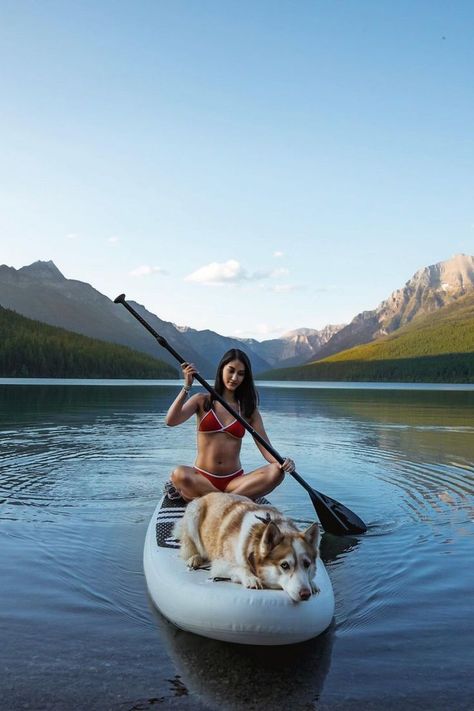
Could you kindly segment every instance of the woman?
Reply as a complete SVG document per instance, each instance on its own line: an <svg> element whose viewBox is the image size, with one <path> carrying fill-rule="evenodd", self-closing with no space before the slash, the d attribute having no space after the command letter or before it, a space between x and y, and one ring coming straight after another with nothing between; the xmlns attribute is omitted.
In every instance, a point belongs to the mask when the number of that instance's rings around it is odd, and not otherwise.
<svg viewBox="0 0 474 711"><path fill-rule="evenodd" d="M256 445L269 463L245 475L240 462L241 442L246 430L212 395L200 393L188 398L196 370L193 364L184 363L182 367L185 383L166 415L166 425L175 426L187 421L194 414L197 418L197 457L194 467L180 465L172 472L171 479L174 486L186 501L216 491L230 492L253 498L268 494L284 479L284 472L292 472L296 466L291 459L286 459L281 466L257 440ZM249 359L241 349L232 349L225 353L218 366L214 389L234 409L268 442L268 438L257 406L258 396L255 388Z"/></svg>

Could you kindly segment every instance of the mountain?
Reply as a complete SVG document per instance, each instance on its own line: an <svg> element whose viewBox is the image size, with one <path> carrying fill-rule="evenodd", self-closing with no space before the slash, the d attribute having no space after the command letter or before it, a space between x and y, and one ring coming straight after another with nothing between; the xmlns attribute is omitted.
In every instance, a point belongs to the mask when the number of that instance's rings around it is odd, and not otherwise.
<svg viewBox="0 0 474 711"><path fill-rule="evenodd" d="M154 340L123 307L118 306L87 283L66 278L52 261L38 261L17 270L5 265L0 266L0 305L13 310L29 318L94 338L124 345L162 359L175 366L175 359ZM186 326L182 327L163 320L135 302L130 301L131 305L180 353L189 361L194 362L204 377L213 377L215 368L223 353L233 347L243 348L250 356L255 374L281 364L303 363L315 355L321 343L325 343L329 336L331 327L320 332L309 329L301 329L281 338L261 343L253 339L240 339L223 336L209 330L199 331Z"/></svg>
<svg viewBox="0 0 474 711"><path fill-rule="evenodd" d="M172 356L159 346L156 342L128 312L88 284L80 281L65 278L52 262L39 261L17 270L4 265L0 266L0 305L32 319L94 338L127 346L159 358L176 367L176 362ZM204 372L210 372L213 368L207 358L196 351L186 337L178 331L172 323L163 321L140 305L131 301L132 306L162 335L166 338L177 351L181 351Z"/></svg>
<svg viewBox="0 0 474 711"><path fill-rule="evenodd" d="M198 330L188 327L177 327L186 337L188 341L198 353L206 354L206 358L213 364L211 370L208 374L214 376L215 372L215 367L225 352L231 348L239 348L247 352L250 357L253 371L258 372L268 369L270 363L261 356L258 346L258 342L251 339L242 339L223 336L217 333L207 329L203 330Z"/></svg>
<svg viewBox="0 0 474 711"><path fill-rule="evenodd" d="M199 331L185 326L181 328L162 319L131 300L131 305L180 353L189 361L194 362L204 377L213 377L217 363L224 352L233 346L243 348L251 358L255 374L259 374L274 368L295 366L326 357L363 343L367 343L393 332L400 327L457 300L474 288L474 256L458 255L450 260L421 269L400 289L395 291L375 309L358 314L349 325L341 326L328 326L320 330L302 328L286 333L283 337L259 342L253 339L239 339L223 336L210 330ZM0 305L33 319L95 338L124 345L160 358L174 366L176 362L129 313L87 283L66 278L51 261L39 261L17 270L4 265L0 267Z"/></svg>
<svg viewBox="0 0 474 711"><path fill-rule="evenodd" d="M0 331L2 335L0 342L0 377L7 377L133 378L157 379L178 377L177 369L160 360L125 347L93 339L24 317L13 311L0 307Z"/></svg>
<svg viewBox="0 0 474 711"><path fill-rule="evenodd" d="M335 334L343 328L343 325L329 325L320 330L306 328L302 328L288 332L279 338L264 341L256 344L253 348L273 367L288 367L305 363L310 360L314 360L321 349Z"/></svg>
<svg viewBox="0 0 474 711"><path fill-rule="evenodd" d="M337 332L319 351L318 360L360 344L366 343L392 332L422 315L431 313L456 300L474 289L474 257L461 254L450 259L418 270L402 288L395 291L374 310L360 313L346 326Z"/></svg>
<svg viewBox="0 0 474 711"><path fill-rule="evenodd" d="M312 380L329 380L435 382L474 382L474 290L471 289L467 294L434 311L419 315L392 333L367 344L357 346L301 367L274 371L263 375L267 379Z"/></svg>

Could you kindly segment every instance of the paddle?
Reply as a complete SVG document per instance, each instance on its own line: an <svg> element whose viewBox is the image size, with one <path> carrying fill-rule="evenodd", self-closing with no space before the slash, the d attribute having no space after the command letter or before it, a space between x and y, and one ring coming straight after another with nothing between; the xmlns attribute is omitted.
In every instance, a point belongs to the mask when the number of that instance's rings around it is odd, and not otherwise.
<svg viewBox="0 0 474 711"><path fill-rule="evenodd" d="M367 528L363 521L353 512L341 503L314 489L294 470L291 475L308 493L321 523L325 531L338 535L365 533ZM212 394L233 417L242 424L245 428L281 465L285 459L265 440L252 427L248 422L241 417L206 381L201 375L197 373L193 376L208 392ZM125 295L121 294L113 301L121 304L147 329L160 345L170 352L180 364L187 362L167 341L164 337L155 331L147 322L125 299Z"/></svg>

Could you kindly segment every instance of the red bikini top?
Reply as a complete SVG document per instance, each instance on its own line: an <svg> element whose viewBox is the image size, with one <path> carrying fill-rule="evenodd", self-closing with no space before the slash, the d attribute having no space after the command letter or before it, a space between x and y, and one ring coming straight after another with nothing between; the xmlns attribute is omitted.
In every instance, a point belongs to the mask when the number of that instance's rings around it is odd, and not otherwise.
<svg viewBox="0 0 474 711"><path fill-rule="evenodd" d="M236 438L243 438L246 431L243 425L235 419L226 426L222 425L213 409L210 409L201 420L198 427L198 432L212 433L225 432Z"/></svg>

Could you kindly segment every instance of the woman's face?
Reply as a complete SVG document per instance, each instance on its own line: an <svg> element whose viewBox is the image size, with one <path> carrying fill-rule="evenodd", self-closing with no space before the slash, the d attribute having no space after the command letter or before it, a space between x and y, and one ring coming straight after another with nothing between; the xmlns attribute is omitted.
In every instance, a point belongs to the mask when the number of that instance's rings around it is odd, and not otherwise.
<svg viewBox="0 0 474 711"><path fill-rule="evenodd" d="M240 360L236 359L229 362L222 368L222 376L224 385L228 390L235 391L243 381L246 373L245 366Z"/></svg>

